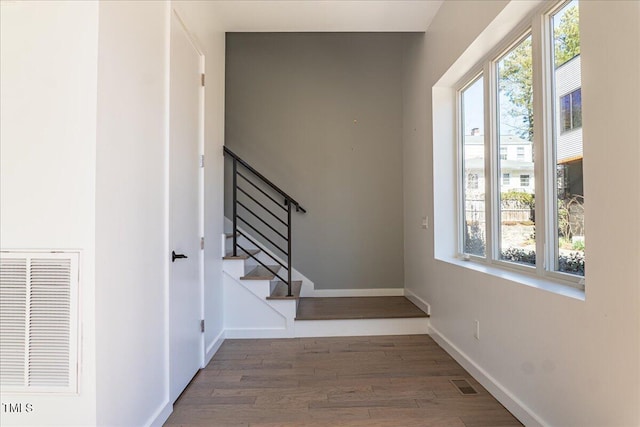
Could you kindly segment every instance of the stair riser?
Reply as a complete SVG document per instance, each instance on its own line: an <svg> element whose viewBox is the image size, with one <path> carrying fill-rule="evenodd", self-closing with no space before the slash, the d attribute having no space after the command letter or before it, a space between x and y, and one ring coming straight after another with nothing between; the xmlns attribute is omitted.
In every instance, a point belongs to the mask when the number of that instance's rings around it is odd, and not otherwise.
<svg viewBox="0 0 640 427"><path fill-rule="evenodd" d="M245 261L241 259L233 259L231 260L223 260L223 271L231 276L236 279L240 279L239 278L245 275Z"/></svg>
<svg viewBox="0 0 640 427"><path fill-rule="evenodd" d="M375 319L324 320L301 320L295 321L295 337L320 337L343 336L364 336L387 335L403 335L426 334L429 332L429 318Z"/></svg>

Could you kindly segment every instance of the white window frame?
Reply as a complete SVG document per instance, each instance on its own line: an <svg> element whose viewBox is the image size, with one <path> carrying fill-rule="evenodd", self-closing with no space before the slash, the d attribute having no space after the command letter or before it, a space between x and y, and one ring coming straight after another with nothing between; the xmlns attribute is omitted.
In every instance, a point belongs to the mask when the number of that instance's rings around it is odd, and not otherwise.
<svg viewBox="0 0 640 427"><path fill-rule="evenodd" d="M552 70L552 43L551 16L571 1L566 0L556 3L551 7L545 4L533 12L474 66L455 86L457 113L456 121L458 157L457 187L458 215L458 254L460 258L530 275L584 290L585 277L557 271L558 244L555 194L556 178L555 156L556 144L553 128L556 100L554 77ZM532 37L532 64L534 131L534 180L536 199L536 266L531 266L500 260L499 241L500 192L499 188L502 178L498 160L501 155L498 147L497 110L497 62L506 54L529 36ZM485 257L464 253L464 213L463 186L464 172L462 166L461 97L461 92L474 82L481 74L485 79L485 177L486 217Z"/></svg>
<svg viewBox="0 0 640 427"><path fill-rule="evenodd" d="M466 177L464 165L464 128L462 108L462 93L481 78L485 78L484 71L476 68L472 72L468 74L469 77L464 85L459 87L456 93L456 131L458 141L457 146L457 164L458 176L464 179L457 179L457 222L461 226L456 238L458 248L465 248L464 235L465 237L466 218L465 181ZM486 144L487 146L487 132L485 132L483 144L485 148L485 166L483 180L485 187L485 209L488 202L488 197L486 191L487 184L489 180L486 179L487 173ZM485 255L488 248L489 230L485 229ZM467 254L466 258L484 259L484 257L472 254ZM480 175L478 174L478 187L479 189ZM485 212L485 223L487 222ZM487 120L485 116L485 125Z"/></svg>

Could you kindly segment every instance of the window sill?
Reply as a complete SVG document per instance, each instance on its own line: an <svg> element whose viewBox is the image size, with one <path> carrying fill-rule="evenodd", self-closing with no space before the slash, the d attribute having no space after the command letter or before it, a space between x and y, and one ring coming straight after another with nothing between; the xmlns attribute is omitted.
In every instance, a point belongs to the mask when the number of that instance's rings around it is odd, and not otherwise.
<svg viewBox="0 0 640 427"><path fill-rule="evenodd" d="M444 262L510 281L516 283L553 293L581 301L585 301L585 291L560 282L545 278L537 277L519 272L489 265L479 262L471 260L464 260L451 257L445 258L435 258L439 261Z"/></svg>

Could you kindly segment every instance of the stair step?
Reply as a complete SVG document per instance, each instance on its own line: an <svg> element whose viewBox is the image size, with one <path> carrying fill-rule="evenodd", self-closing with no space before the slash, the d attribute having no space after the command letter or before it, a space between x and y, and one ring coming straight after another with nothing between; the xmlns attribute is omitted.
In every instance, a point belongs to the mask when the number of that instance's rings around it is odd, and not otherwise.
<svg viewBox="0 0 640 427"><path fill-rule="evenodd" d="M245 260L249 258L249 254L248 256L243 250L239 249L238 248L237 252L237 256L233 256L233 251L228 252L223 258L224 260L239 259ZM255 255L261 251L258 249L248 249L247 252L248 252L252 255Z"/></svg>
<svg viewBox="0 0 640 427"><path fill-rule="evenodd" d="M225 237L228 239L233 238L233 234L232 232L230 233L225 233ZM240 237L240 235L237 236Z"/></svg>
<svg viewBox="0 0 640 427"><path fill-rule="evenodd" d="M260 265L247 272L244 276L239 279L243 280L273 280L276 276L270 271L261 265ZM281 267L278 265L273 266L268 266L271 270L277 273Z"/></svg>
<svg viewBox="0 0 640 427"><path fill-rule="evenodd" d="M300 298L301 287L302 285L302 281L292 281L292 297L287 296L288 290L287 284L282 281L278 281L275 286L271 294L267 299L296 299Z"/></svg>

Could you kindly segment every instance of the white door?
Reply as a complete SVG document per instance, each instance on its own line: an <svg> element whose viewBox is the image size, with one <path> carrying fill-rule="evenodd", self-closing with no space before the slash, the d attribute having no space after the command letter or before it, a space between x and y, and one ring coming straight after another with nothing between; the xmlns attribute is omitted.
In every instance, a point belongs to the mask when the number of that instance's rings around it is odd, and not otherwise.
<svg viewBox="0 0 640 427"><path fill-rule="evenodd" d="M170 206L170 247L177 257L172 256L170 283L170 390L172 402L176 400L201 366L203 357L203 341L200 324L202 315L202 296L200 274L200 188L199 171L201 123L201 55L195 48L180 20L172 12L170 50Z"/></svg>

